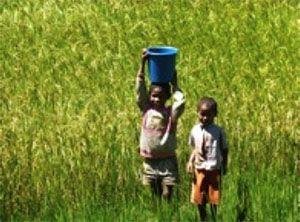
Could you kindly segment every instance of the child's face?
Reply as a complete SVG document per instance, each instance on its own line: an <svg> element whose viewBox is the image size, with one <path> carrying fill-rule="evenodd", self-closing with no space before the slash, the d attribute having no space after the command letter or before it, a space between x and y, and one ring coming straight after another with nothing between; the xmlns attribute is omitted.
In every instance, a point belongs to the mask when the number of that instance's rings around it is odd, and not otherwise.
<svg viewBox="0 0 300 222"><path fill-rule="evenodd" d="M153 88L152 89L150 95L150 101L155 107L159 108L164 106L167 99L166 93L164 89L161 87L155 87Z"/></svg>
<svg viewBox="0 0 300 222"><path fill-rule="evenodd" d="M213 123L215 115L214 111L205 103L203 103L200 107L199 111L198 109L198 113L199 121L205 126L206 126L212 123Z"/></svg>

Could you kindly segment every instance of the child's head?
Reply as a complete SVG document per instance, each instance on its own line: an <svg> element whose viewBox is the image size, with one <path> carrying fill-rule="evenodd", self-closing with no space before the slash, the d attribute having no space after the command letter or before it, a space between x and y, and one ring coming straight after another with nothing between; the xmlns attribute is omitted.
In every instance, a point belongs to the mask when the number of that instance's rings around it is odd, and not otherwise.
<svg viewBox="0 0 300 222"><path fill-rule="evenodd" d="M208 125L212 123L213 123L214 119L217 115L217 103L213 98L209 97L204 97L199 100L199 101L197 109L198 115L200 122L204 125Z"/></svg>
<svg viewBox="0 0 300 222"><path fill-rule="evenodd" d="M150 101L155 107L159 108L164 106L167 100L171 97L170 86L169 84L153 83L152 82L150 89Z"/></svg>

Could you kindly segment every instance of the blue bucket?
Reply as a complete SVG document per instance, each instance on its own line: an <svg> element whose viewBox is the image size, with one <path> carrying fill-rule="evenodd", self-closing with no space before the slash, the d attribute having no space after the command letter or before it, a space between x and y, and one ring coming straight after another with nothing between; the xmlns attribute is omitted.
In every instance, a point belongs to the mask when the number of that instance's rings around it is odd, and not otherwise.
<svg viewBox="0 0 300 222"><path fill-rule="evenodd" d="M173 77L175 70L176 55L178 51L178 49L173 47L161 46L157 46L153 47L149 47L147 50L148 58L148 66L150 78L151 83L166 83L170 82L173 78Z"/></svg>

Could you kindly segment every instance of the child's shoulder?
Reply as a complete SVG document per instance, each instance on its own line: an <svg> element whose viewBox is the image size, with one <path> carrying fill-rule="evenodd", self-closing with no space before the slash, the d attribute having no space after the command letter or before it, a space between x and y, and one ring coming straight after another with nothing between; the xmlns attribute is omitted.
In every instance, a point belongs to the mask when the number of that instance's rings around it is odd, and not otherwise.
<svg viewBox="0 0 300 222"><path fill-rule="evenodd" d="M212 123L211 126L217 129L220 129L221 131L222 127L221 126L215 123Z"/></svg>
<svg viewBox="0 0 300 222"><path fill-rule="evenodd" d="M191 130L192 134L194 132L196 132L201 129L201 127L200 123L196 123L192 128Z"/></svg>
<svg viewBox="0 0 300 222"><path fill-rule="evenodd" d="M212 122L211 127L217 130L223 131L223 127L215 123L213 123Z"/></svg>
<svg viewBox="0 0 300 222"><path fill-rule="evenodd" d="M222 134L224 134L224 130L223 127L220 126L214 123L211 125L211 126L213 130L218 132Z"/></svg>
<svg viewBox="0 0 300 222"><path fill-rule="evenodd" d="M150 104L149 104L144 108L143 113L144 116L147 113L155 112L156 113L161 113L161 114L169 116L171 113L172 107L170 106L166 106L162 108L158 109L154 108L154 106Z"/></svg>

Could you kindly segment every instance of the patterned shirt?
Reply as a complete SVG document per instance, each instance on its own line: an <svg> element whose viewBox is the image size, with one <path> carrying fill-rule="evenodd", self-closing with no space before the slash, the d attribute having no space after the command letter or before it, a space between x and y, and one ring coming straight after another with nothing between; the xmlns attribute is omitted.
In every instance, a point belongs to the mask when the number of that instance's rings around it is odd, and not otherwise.
<svg viewBox="0 0 300 222"><path fill-rule="evenodd" d="M220 127L215 124L211 124L204 127L199 123L194 126L191 131L189 140L189 144L192 146L193 150L194 160L193 158L195 169L201 169L210 170L221 169L222 160L223 160L222 154L222 150L227 150L227 145L226 138L224 132Z"/></svg>
<svg viewBox="0 0 300 222"><path fill-rule="evenodd" d="M137 103L139 107L142 112L143 117L141 133L140 138L140 152L141 156L148 158L164 158L168 157L175 156L176 142L176 129L177 121L181 114L183 113L185 100L182 92L177 88L173 93L173 97L174 101L172 106L164 107L159 109L152 107L149 101L149 94L146 89L144 78L138 77L136 83Z"/></svg>

